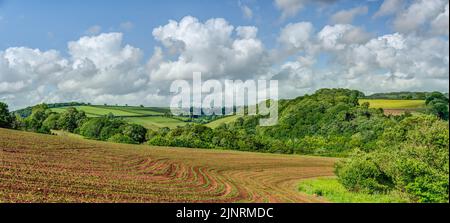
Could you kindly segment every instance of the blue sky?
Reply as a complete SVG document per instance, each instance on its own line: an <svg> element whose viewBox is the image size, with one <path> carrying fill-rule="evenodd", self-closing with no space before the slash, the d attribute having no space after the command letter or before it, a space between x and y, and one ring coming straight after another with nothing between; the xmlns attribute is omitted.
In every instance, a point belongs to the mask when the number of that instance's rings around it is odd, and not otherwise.
<svg viewBox="0 0 450 223"><path fill-rule="evenodd" d="M332 13L341 10L363 5L368 5L369 13L359 16L354 24L363 25L369 30L377 34L382 34L388 32L390 28L385 24L387 19L371 19L371 15L378 9L382 1L357 1L351 0L343 1L338 4L326 7L317 6L304 9L298 15L280 21L280 11L276 7L274 2L270 0L263 0L259 1L253 0L240 2L251 8L254 15L253 19L248 19L242 14L238 0L222 0L218 1L204 0L131 0L127 1L113 0L93 0L86 2L75 0L3 0L3 4L0 10L0 15L4 19L0 24L0 40L0 49L17 46L24 46L46 50L51 49L66 50L68 41L72 41L84 36L89 28L95 26L101 26L101 32L109 32L113 31L124 32L124 42L145 50L147 56L151 55L155 42L152 37L152 29L165 24L170 20L179 20L185 16L190 15L202 20L206 20L210 18L224 18L234 25L253 25L259 28L259 38L263 40L264 44L270 47L276 44L276 38L279 31L283 26L291 22L310 21L317 27L321 27L327 24ZM133 23L133 28L128 30L121 29L119 25L126 22Z"/></svg>
<svg viewBox="0 0 450 223"><path fill-rule="evenodd" d="M6 101L13 109L39 103L78 101L95 103L142 104L153 106L166 106L170 99L169 86L175 80L192 78L192 72L202 72L205 77L212 79L277 79L280 84L280 98L292 98L324 88L340 87L360 90L367 94L378 92L407 91L448 91L449 77L449 0L215 0L92 0L88 1L70 0L0 0L0 101Z"/></svg>

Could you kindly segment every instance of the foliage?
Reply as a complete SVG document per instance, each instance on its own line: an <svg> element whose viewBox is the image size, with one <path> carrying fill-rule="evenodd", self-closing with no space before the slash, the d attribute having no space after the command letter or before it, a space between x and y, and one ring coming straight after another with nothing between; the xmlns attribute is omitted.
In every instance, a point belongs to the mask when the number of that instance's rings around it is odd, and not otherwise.
<svg viewBox="0 0 450 223"><path fill-rule="evenodd" d="M119 143L132 144L137 144L137 142L130 137L122 134L117 134L113 136L108 139L109 142Z"/></svg>
<svg viewBox="0 0 450 223"><path fill-rule="evenodd" d="M366 191L372 193L376 193L388 191L398 191L406 194L411 200L419 202L448 202L449 184L449 132L448 123L431 116L413 116L403 120L397 125L387 129L377 143L379 148L371 152L356 153L348 159L339 164L336 170L340 182L348 189L352 191Z"/></svg>
<svg viewBox="0 0 450 223"><path fill-rule="evenodd" d="M57 125L60 130L64 130L72 133L80 126L85 122L87 117L84 111L79 111L75 108L71 107L61 114L60 117L57 122Z"/></svg>
<svg viewBox="0 0 450 223"><path fill-rule="evenodd" d="M449 100L446 96L439 92L433 92L426 100L426 105L430 107L429 108L430 113L435 115L440 118L444 120L448 120L449 118Z"/></svg>
<svg viewBox="0 0 450 223"><path fill-rule="evenodd" d="M337 179L331 178L321 178L315 179L304 180L300 183L299 187L299 191L303 192L310 195L314 195L322 197L329 201L339 203L405 203L409 201L407 198L401 196L400 194L393 192L385 194L372 194L361 192L353 192L349 191L339 183Z"/></svg>
<svg viewBox="0 0 450 223"><path fill-rule="evenodd" d="M0 128L11 128L13 124L14 120L14 116L9 112L8 105L4 103L0 102Z"/></svg>

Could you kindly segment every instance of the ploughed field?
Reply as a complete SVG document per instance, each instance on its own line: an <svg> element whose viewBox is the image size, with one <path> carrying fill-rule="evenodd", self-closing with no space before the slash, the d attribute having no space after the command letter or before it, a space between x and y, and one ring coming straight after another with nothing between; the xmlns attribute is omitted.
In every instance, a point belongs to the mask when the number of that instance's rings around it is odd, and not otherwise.
<svg viewBox="0 0 450 223"><path fill-rule="evenodd" d="M320 202L324 200L298 192L297 187L300 180L333 175L335 159L329 158L297 156L211 150L184 149L118 144L87 140L70 137L45 135L0 129L0 202L149 202Z"/></svg>

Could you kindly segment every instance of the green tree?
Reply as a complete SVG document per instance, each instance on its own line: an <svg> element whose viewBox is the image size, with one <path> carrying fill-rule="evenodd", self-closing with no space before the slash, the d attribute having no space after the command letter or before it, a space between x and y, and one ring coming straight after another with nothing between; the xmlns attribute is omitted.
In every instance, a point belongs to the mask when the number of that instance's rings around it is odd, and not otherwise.
<svg viewBox="0 0 450 223"><path fill-rule="evenodd" d="M79 111L75 108L74 107L70 107L65 110L60 116L59 120L58 121L58 125L60 129L73 133L75 130L83 124L87 117L83 111Z"/></svg>
<svg viewBox="0 0 450 223"><path fill-rule="evenodd" d="M447 97L443 94L439 92L433 92L430 96L426 98L426 104L429 108L430 113L431 113L437 116L441 119L448 120L449 118L449 101Z"/></svg>
<svg viewBox="0 0 450 223"><path fill-rule="evenodd" d="M8 105L4 103L0 102L0 128L11 128L13 123L14 118L15 117L11 115L8 108Z"/></svg>

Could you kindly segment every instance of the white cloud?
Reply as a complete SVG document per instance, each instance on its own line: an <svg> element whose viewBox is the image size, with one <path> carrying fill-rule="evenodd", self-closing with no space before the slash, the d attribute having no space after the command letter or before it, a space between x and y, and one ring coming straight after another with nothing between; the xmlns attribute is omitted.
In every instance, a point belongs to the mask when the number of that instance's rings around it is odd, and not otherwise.
<svg viewBox="0 0 450 223"><path fill-rule="evenodd" d="M314 33L314 28L312 24L308 22L299 22L301 23L289 24L283 28L279 37L278 40L282 44L289 49L297 49L295 50L305 49L312 44L310 44L310 43L312 36Z"/></svg>
<svg viewBox="0 0 450 223"><path fill-rule="evenodd" d="M363 28L348 24L327 25L323 27L315 27L309 22L290 23L281 29L274 48L268 50L258 37L258 28L253 26L233 26L224 19L215 18L204 21L188 16L178 21L171 21L153 30L153 37L158 43L150 59L146 62L140 49L123 43L123 33L106 33L84 37L68 43L67 57L55 50L44 51L25 47L12 47L0 52L0 100L6 100L13 109L42 102L84 101L99 104L141 104L157 106L167 105L169 95L168 86L173 79L192 79L192 72L202 72L205 79L245 79L272 77L280 80L280 97L295 97L304 93L309 93L323 87L344 87L362 90L366 92L377 92L411 90L433 90L448 91L449 73L449 39L442 35L448 35L448 22L443 21L448 17L448 2L442 8L429 15L422 26L429 25L427 33L401 32L376 36L367 32ZM398 17L407 12L412 6L399 12Z"/></svg>
<svg viewBox="0 0 450 223"><path fill-rule="evenodd" d="M171 21L166 25L154 29L153 34L156 40L160 42L164 47L165 51L173 56L177 56L177 60L166 60L161 62L157 68L149 71L150 75L153 80L164 80L187 79L191 78L194 71L201 72L207 77L233 77L242 78L260 74L262 70L266 68L265 50L261 41L256 38L257 32L257 27L238 27L236 29L225 20L220 18L216 19L210 19L203 23L193 17L188 16L184 18L179 22ZM238 38L232 37L235 32ZM161 52L157 52L159 58Z"/></svg>
<svg viewBox="0 0 450 223"><path fill-rule="evenodd" d="M286 19L286 18L294 16L303 8L304 4L304 0L275 0L275 3L278 9L280 9L282 12L282 19Z"/></svg>
<svg viewBox="0 0 450 223"><path fill-rule="evenodd" d="M361 28L357 27L347 24L339 24L331 26L325 26L318 34L318 38L321 43L322 48L326 50L341 50L348 46L352 44L358 44L363 43L370 39L370 34L366 32Z"/></svg>
<svg viewBox="0 0 450 223"><path fill-rule="evenodd" d="M332 23L337 24L350 24L353 22L354 18L358 16L367 14L368 12L368 7L366 6L360 6L362 7L357 7L347 10L342 10L332 15L331 19Z"/></svg>
<svg viewBox="0 0 450 223"><path fill-rule="evenodd" d="M381 5L379 9L374 15L375 18L383 16L386 16L394 14L400 10L404 5L404 0L384 0L383 4Z"/></svg>
<svg viewBox="0 0 450 223"><path fill-rule="evenodd" d="M396 17L393 22L394 27L398 32L407 33L411 33L420 31L423 26L427 25L430 21L438 16L443 10L448 1L444 0L416 0L404 10L399 13Z"/></svg>
<svg viewBox="0 0 450 223"><path fill-rule="evenodd" d="M432 32L435 34L446 35L448 36L449 34L449 3L447 3L443 12L438 15L431 23Z"/></svg>

